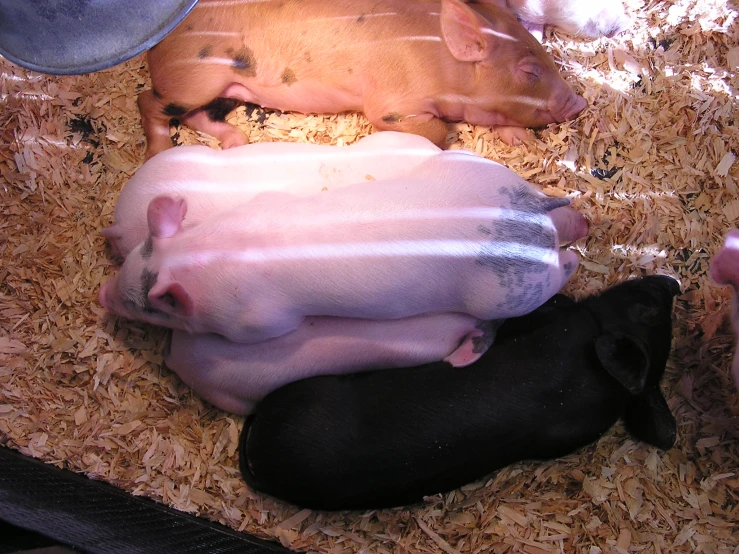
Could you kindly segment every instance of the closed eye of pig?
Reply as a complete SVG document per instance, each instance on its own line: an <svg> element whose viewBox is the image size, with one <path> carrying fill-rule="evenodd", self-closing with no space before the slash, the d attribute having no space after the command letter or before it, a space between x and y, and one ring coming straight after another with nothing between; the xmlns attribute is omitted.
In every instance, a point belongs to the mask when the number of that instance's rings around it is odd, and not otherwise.
<svg viewBox="0 0 739 554"><path fill-rule="evenodd" d="M219 139L224 149L247 143L247 138L223 118L240 102L254 103L268 108L306 113L364 112L375 128L420 134L440 146L446 145L448 120L499 127L504 140L517 141L525 135L515 128L539 127L572 119L586 106L586 101L571 90L544 49L504 5L447 0L387 0L372 5L360 0L286 0L278 2L227 2L201 0L181 25L147 53L153 88L138 96L147 143L147 158L172 146L168 125L173 118Z"/></svg>

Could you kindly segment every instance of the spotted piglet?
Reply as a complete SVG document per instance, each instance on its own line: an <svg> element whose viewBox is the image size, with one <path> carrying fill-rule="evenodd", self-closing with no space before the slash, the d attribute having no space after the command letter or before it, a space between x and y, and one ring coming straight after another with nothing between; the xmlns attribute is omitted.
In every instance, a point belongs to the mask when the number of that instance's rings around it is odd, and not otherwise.
<svg viewBox="0 0 739 554"><path fill-rule="evenodd" d="M264 193L230 211L220 213L189 229L181 228L188 207L184 200L159 196L148 205L149 238L128 256L118 275L100 289L100 303L120 316L198 333L217 333L235 342L252 343L277 337L297 329L306 316L327 316L387 320L434 313L461 313L486 321L528 314L560 289L576 269L579 260L573 251L560 251L560 243L578 239L587 233L587 221L562 198L548 198L508 168L470 153L446 152L421 164L412 177L351 185L304 198L280 192Z"/></svg>
<svg viewBox="0 0 739 554"><path fill-rule="evenodd" d="M447 143L447 121L460 121L496 127L505 141L516 142L526 137L525 127L541 127L575 118L588 104L565 81L549 55L505 5L457 0L384 0L376 3L363 0L286 0L263 2L225 2L218 0L201 0L179 26L147 53L153 89L142 92L138 101L147 142L147 158L172 146L168 125L173 118L219 139L223 148L244 144L248 139L235 127L225 122L225 116L241 102L255 103L268 108L306 113L363 112L377 130L394 130L422 135L441 147Z"/></svg>

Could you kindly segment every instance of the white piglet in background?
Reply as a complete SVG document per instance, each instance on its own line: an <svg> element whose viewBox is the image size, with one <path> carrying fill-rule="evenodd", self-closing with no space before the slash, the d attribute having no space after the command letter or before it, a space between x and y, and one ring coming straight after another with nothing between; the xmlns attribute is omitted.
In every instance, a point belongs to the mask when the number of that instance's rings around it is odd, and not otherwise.
<svg viewBox="0 0 739 554"><path fill-rule="evenodd" d="M733 290L732 317L731 317L734 330L737 335L737 342L733 359L732 370L735 382L739 387L739 229L734 229L727 234L724 245L717 254L712 261L711 268L711 276L714 281L719 284L727 284L732 286Z"/></svg>
<svg viewBox="0 0 739 554"><path fill-rule="evenodd" d="M149 238L128 256L118 275L100 289L100 302L109 310L124 317L197 333L217 333L235 342L254 343L283 335L297 329L306 316L350 317L381 320L405 318L428 313L459 312L487 321L529 313L562 288L579 263L575 252L559 250L560 243L577 239L587 234L587 220L568 206L569 200L547 197L508 168L469 153L442 152L419 165L412 177L356 184L305 197L276 192L264 193L228 212L222 212L187 230L182 227L188 204L180 198L158 197L150 203L148 213Z"/></svg>
<svg viewBox="0 0 739 554"><path fill-rule="evenodd" d="M346 147L287 142L257 143L219 151L202 145L183 146L165 151L147 161L128 182L119 195L114 212L114 223L103 231L116 257L123 258L148 237L147 210L150 202L158 196L168 195L184 199L187 203L187 217L183 224L185 230L215 214L246 202L264 191L283 191L298 195L310 195L349 184L408 175L424 160L441 151L432 142L418 135L388 131L372 134Z"/></svg>
<svg viewBox="0 0 739 554"><path fill-rule="evenodd" d="M595 39L603 36L611 37L626 29L632 23L626 15L623 0L500 0L507 2L507 6L512 10L532 33L540 39L542 25L551 25L561 29L570 34L589 39ZM528 24L534 24L540 26L536 31ZM486 0L492 2L496 0Z"/></svg>

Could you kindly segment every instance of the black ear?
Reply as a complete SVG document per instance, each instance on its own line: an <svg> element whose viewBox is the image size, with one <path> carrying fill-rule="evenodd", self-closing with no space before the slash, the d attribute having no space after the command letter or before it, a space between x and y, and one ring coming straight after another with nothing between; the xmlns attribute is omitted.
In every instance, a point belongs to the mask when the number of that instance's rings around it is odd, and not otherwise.
<svg viewBox="0 0 739 554"><path fill-rule="evenodd" d="M613 333L605 333L596 339L595 348L598 358L605 369L633 395L639 394L643 391L648 374L650 362L648 354L645 347L641 341L635 338L625 335Z"/></svg>
<svg viewBox="0 0 739 554"><path fill-rule="evenodd" d="M676 439L676 422L668 407L665 399L658 387L650 386L641 394L632 399L628 406L624 415L624 421L628 430L635 438L664 450L668 450L673 446Z"/></svg>

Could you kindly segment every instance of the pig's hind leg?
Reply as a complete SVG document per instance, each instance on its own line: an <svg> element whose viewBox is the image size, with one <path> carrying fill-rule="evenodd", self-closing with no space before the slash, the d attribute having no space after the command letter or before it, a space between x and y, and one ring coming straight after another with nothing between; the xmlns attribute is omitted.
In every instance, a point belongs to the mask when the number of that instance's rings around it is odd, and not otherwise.
<svg viewBox="0 0 739 554"><path fill-rule="evenodd" d="M182 118L182 122L192 129L212 136L220 141L222 150L249 143L247 137L241 130L225 121L227 115L237 107L242 101L230 98L217 98L205 106L187 114Z"/></svg>
<svg viewBox="0 0 739 554"><path fill-rule="evenodd" d="M138 99L139 110L141 115L142 123L147 142L146 159L150 158L156 154L173 146L170 134L170 120L176 116L169 113L173 110L168 110L153 90L147 90L140 93ZM183 111L180 116L187 112Z"/></svg>
<svg viewBox="0 0 739 554"><path fill-rule="evenodd" d="M170 123L172 119L179 119L185 124L197 131L202 131L220 140L224 148L245 144L248 140L239 129L225 122L225 117L241 102L237 99L216 97L218 93L211 95L209 90L203 90L201 94L189 94L189 100L179 99L174 101L159 94L153 89L142 92L137 99L147 143L146 159L150 158L156 154L173 146L170 134ZM185 92L193 92L189 89Z"/></svg>

